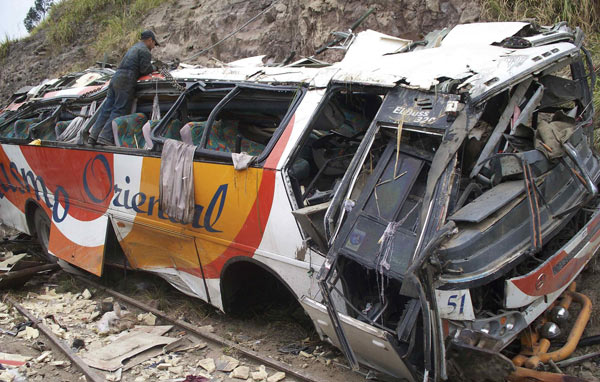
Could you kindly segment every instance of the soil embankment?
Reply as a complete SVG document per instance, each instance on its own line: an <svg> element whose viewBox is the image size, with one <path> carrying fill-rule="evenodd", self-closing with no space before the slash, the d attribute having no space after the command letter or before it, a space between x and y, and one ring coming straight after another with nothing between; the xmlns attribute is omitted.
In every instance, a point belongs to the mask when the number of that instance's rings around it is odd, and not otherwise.
<svg viewBox="0 0 600 382"><path fill-rule="evenodd" d="M293 54L295 59L313 54L316 49L331 38L330 33L334 31L344 31L372 6L377 10L363 22L357 30L373 29L391 35L415 39L432 30L455 25L460 22L472 22L478 20L480 12L479 5L463 0L382 0L378 1L340 0L278 0L268 11L223 43L192 60L187 58L220 40L239 28L250 19L272 5L274 0L165 0L161 5L148 11L147 15L140 23L140 27L153 28L162 44L152 54L163 61L180 60L184 62L209 66L251 56L265 54L269 62L281 62ZM91 15L85 25L73 25L77 37L73 43L55 47L50 42L46 28L42 26L34 36L12 43L8 54L0 63L0 100L5 100L15 91L24 85L34 85L45 79L86 67L103 60L105 53L109 62L117 63L126 48L120 48L105 52L93 52L90 48L102 27L102 19ZM328 52L319 59L334 59L335 52Z"/></svg>

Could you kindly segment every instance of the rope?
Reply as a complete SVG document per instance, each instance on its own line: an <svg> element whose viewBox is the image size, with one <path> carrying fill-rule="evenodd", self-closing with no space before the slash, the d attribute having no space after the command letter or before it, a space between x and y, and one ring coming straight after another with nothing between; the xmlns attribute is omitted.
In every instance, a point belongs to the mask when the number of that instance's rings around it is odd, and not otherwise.
<svg viewBox="0 0 600 382"><path fill-rule="evenodd" d="M267 12L276 4L281 0L275 0L270 6L266 8L258 14L253 17L237 29L232 32L220 40L210 46L191 56L185 59L187 62L212 49L233 36L239 32L248 25Z"/></svg>

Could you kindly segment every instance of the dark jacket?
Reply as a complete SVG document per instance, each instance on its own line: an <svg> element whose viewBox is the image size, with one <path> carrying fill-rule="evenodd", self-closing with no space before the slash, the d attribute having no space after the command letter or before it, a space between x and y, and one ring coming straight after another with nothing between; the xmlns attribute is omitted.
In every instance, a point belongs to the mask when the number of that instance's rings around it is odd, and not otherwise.
<svg viewBox="0 0 600 382"><path fill-rule="evenodd" d="M126 53L118 67L118 69L128 70L132 72L136 80L141 76L151 73L153 71L153 67L151 63L151 55L150 51L143 42L140 41L131 47Z"/></svg>

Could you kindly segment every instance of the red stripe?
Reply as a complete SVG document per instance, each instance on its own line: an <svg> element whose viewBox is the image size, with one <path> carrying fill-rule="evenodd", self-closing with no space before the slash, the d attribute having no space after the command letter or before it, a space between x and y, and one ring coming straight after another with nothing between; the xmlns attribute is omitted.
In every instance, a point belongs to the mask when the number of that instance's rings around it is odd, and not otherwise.
<svg viewBox="0 0 600 382"><path fill-rule="evenodd" d="M249 213L245 223L233 241L233 243L240 243L252 250L251 252L242 250L236 245L231 245L216 259L209 264L204 264L204 273L206 278L220 278L222 268L229 259L239 256L253 257L255 249L260 245L269 216L272 205L275 185L275 177L276 171L270 170L263 170L263 174L257 197L252 208ZM197 270L184 270L187 272L198 275Z"/></svg>
<svg viewBox="0 0 600 382"><path fill-rule="evenodd" d="M6 360L4 360L0 359L0 364L12 366L20 366L25 365L26 362L22 361Z"/></svg>
<svg viewBox="0 0 600 382"><path fill-rule="evenodd" d="M280 138L271 152L265 163L264 169L276 169L278 163L288 142L292 132L295 119L295 114L294 114L285 129Z"/></svg>

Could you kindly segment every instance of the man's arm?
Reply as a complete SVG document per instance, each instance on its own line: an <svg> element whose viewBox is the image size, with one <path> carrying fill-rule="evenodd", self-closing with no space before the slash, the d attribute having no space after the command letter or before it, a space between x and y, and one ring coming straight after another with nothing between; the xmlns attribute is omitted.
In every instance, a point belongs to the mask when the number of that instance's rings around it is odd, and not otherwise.
<svg viewBox="0 0 600 382"><path fill-rule="evenodd" d="M139 56L139 66L140 74L141 76L146 75L150 73L155 70L155 69L151 63L151 54L149 50L145 49L140 49Z"/></svg>

